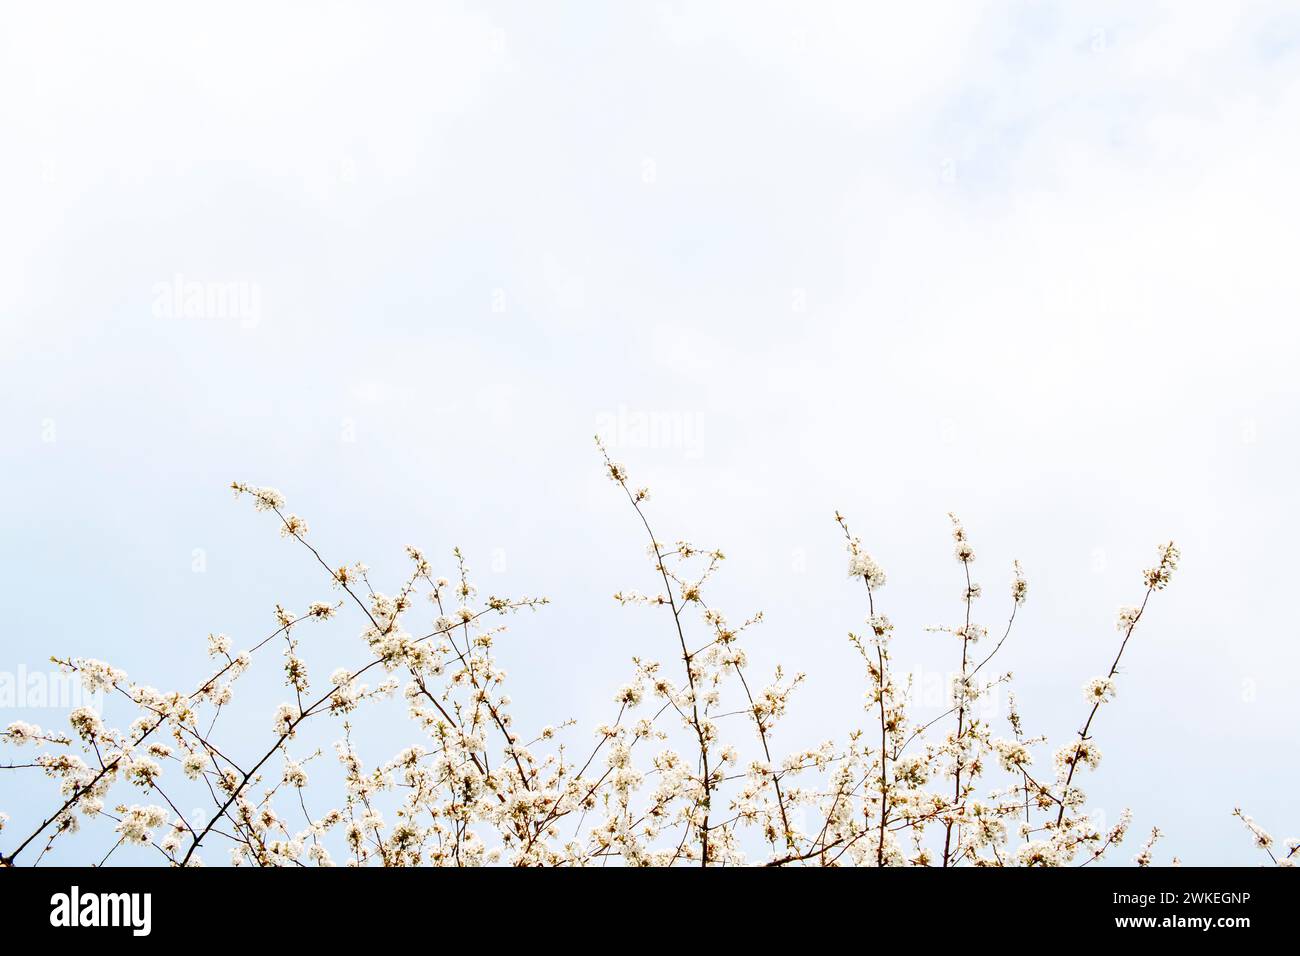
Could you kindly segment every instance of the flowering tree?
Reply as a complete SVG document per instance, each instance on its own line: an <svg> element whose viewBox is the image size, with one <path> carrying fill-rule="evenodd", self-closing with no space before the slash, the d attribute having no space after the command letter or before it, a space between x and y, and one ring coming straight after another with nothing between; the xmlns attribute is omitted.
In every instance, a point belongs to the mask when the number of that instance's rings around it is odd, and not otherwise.
<svg viewBox="0 0 1300 956"><path fill-rule="evenodd" d="M0 860L6 865L38 860L56 843L101 818L114 836L86 862L104 862L123 844L151 847L168 865L193 866L215 851L238 865L583 865L613 860L632 865L1089 865L1125 839L1129 813L1108 829L1097 826L1078 780L1102 758L1092 731L1115 690L1119 665L1152 596L1168 586L1180 556L1172 542L1161 546L1137 606L1120 609L1118 648L1107 672L1085 684L1086 717L1074 738L1057 748L1046 771L1035 760L1048 741L1027 734L1012 697L1001 736L975 706L1011 678L989 668L1010 635L1029 588L1018 564L1013 566L1006 622L994 642L975 614L983 590L972 576L975 555L961 522L952 516L955 555L964 577L962 621L947 629L961 663L947 711L922 725L913 721L891 657L893 627L880 600L887 576L837 512L849 556L849 575L864 584L866 629L848 636L866 670L866 724L840 740L775 754L773 735L804 675L754 675L741 640L762 614L735 624L705 598L708 585L724 560L722 552L657 538L644 508L649 497L601 447L606 472L628 500L648 549L654 589L620 592L615 599L659 615L664 623L663 659L634 658L631 679L615 693L610 719L584 747L565 743L573 724L518 730L493 649L511 615L547 604L546 598L480 596L458 549L451 578L437 577L423 551L408 547L409 571L390 594L375 590L365 565L333 565L309 542L307 522L288 511L279 492L235 482L234 491L277 519L281 535L298 543L329 578L338 598L295 613L276 607L277 628L244 651L233 652L229 637L209 635L213 671L191 691L156 691L96 659L55 659L86 686L126 700L137 716L125 729L111 727L89 706L71 712L69 734L13 722L2 735L12 744L37 748L34 759L3 766L9 773L41 772L58 783L59 796L47 817L25 824ZM280 650L287 700L272 714L265 743L245 754L249 740L219 741L218 719L234 705L234 686L271 647ZM358 616L363 654L320 681L303 657L301 630L347 610ZM354 745L354 720L376 701L401 695L412 727L410 744L370 765ZM299 745L306 722L334 722L341 789L325 795L309 785L308 765L322 755ZM1237 811L1274 862L1288 865L1297 854L1296 840L1280 849L1250 818ZM411 631L421 596L433 603L433 625ZM1160 832L1154 829L1135 860L1148 866ZM195 793L207 806L201 815L181 812Z"/></svg>

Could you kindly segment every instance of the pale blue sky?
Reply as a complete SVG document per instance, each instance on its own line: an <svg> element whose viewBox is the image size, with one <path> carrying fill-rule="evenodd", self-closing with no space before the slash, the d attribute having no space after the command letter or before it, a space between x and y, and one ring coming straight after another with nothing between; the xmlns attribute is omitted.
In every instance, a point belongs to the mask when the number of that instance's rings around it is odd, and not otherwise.
<svg viewBox="0 0 1300 956"><path fill-rule="evenodd" d="M1096 737L1106 757L1089 790L1109 814L1126 805L1188 863L1259 862L1231 808L1240 802L1280 838L1294 830L1297 647L1289 544L1296 538L1296 224L1300 219L1300 18L1284 4L705 4L228 4L201 14L180 5L8 4L0 15L0 336L4 669L40 668L51 653L109 658L146 684L189 687L204 670L204 635L225 630L243 647L269 630L275 601L294 607L328 594L310 564L225 487L233 478L280 487L331 561L363 560L391 580L408 541L440 554L459 542L490 592L547 594L556 602L502 646L522 724L601 720L633 654L672 656L658 623L609 599L618 588L652 589L638 531L590 446L598 422L653 413L675 427L645 448L627 428L615 455L656 492L651 508L662 536L722 547L731 555L715 600L737 617L765 609L750 655L810 674L779 744L792 750L861 723L862 676L844 636L866 613L845 569L833 510L844 510L891 576L883 601L898 626L896 657L928 673L953 667L949 645L921 627L954 620L961 580L948 543L947 510L962 514L978 552L990 624L1001 618L1011 559L1023 561L1032 589L1022 628L1005 651L1030 732L1066 738L1084 716L1080 686L1110 663L1116 607L1141 598L1139 573L1169 536L1183 546L1184 568L1144 621ZM157 315L157 287L179 276L202 283L243 283L258 305L244 320ZM321 654L345 664L360 650L349 620L321 632ZM0 777L0 806L19 822L38 809L10 777ZM271 680L246 733L267 736L277 693ZM54 724L49 711L3 714Z"/></svg>

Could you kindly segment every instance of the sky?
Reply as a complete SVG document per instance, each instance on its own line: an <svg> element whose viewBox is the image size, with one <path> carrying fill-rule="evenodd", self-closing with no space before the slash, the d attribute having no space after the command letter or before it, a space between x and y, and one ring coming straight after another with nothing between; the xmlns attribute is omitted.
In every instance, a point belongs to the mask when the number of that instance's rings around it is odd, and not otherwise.
<svg viewBox="0 0 1300 956"><path fill-rule="evenodd" d="M636 517L602 474L593 434L651 491L657 533L727 551L714 602L739 619L761 608L767 620L747 637L755 667L808 672L778 744L793 750L862 725L865 677L845 635L866 617L832 515L840 509L890 576L883 600L896 626L894 658L923 676L954 669L953 646L925 626L958 622L962 582L946 514L960 514L976 549L990 624L1003 620L1012 559L1024 564L1031 597L1003 654L1029 731L1064 741L1087 715L1080 688L1114 657L1117 607L1138 602L1158 543L1175 539L1184 564L1141 623L1095 737L1106 757L1088 784L1093 804L1167 833L1157 858L1204 864L1260 863L1232 808L1240 804L1279 838L1296 832L1297 639L1290 548L1300 528L1295 501L1300 191L1300 12L1272 3L853 3L229 3L203 10L175 4L6 4L0 12L0 448L1 674L49 674L51 654L108 659L145 684L190 688L205 671L205 635L221 630L245 646L273 629L273 609L329 597L327 583L269 521L229 495L232 479L279 487L333 564L361 560L395 583L409 542L438 557L461 545L485 592L548 595L550 607L515 622L501 653L521 723L601 722L634 654L672 658L664 623L611 600L618 589L655 587ZM19 824L51 800L14 776L0 777L0 807ZM320 653L351 661L361 624L344 619L322 634ZM3 706L0 718L58 724L52 707ZM235 734L269 736L272 699Z"/></svg>

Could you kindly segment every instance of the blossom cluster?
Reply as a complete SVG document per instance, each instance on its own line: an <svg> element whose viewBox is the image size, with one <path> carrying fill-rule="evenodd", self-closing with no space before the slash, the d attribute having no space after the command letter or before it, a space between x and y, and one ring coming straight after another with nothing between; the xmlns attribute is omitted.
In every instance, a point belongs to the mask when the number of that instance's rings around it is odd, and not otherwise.
<svg viewBox="0 0 1300 956"><path fill-rule="evenodd" d="M820 865L1056 866L1091 864L1124 840L1131 814L1104 828L1088 810L1079 775L1097 770L1102 756L1092 730L1100 708L1115 697L1120 660L1153 593L1169 585L1180 556L1172 543L1162 546L1139 606L1120 610L1121 643L1109 671L1083 684L1087 718L1074 738L1055 748L1026 731L1012 696L1001 729L978 704L1012 679L989 666L1010 637L1030 589L1018 562L1005 592L1007 621L992 631L980 611L985 591L974 579L975 552L961 520L950 518L961 600L956 620L933 629L948 636L960 665L946 712L926 722L915 720L893 655L901 640L885 606L886 571L836 513L847 546L849 579L862 581L866 627L847 635L865 673L864 722L840 738L779 750L779 730L805 675L756 671L744 650L747 632L763 623L758 611L735 620L710 603L711 584L726 558L721 550L657 538L645 508L650 494L601 448L606 472L635 513L649 560L648 590L621 590L614 598L660 620L664 636L656 654L632 658L629 678L608 697L609 717L584 740L571 720L526 731L515 723L505 672L495 653L513 615L545 606L546 598L481 595L458 548L445 578L418 547L407 548L408 571L389 591L376 590L365 564L331 564L308 539L308 525L276 490L235 482L233 490L279 521L278 531L324 570L334 596L293 613L277 605L274 630L241 651L225 633L207 636L212 671L191 690L155 690L98 659L59 659L58 665L132 711L126 727L113 726L88 707L70 713L68 733L14 721L0 739L40 751L30 762L6 768L46 775L59 790L51 814L20 831L0 813L4 865L40 860L55 843L101 820L115 842L89 862L106 861L119 846L140 846L171 866L196 866L215 855L237 866L580 865ZM222 716L242 701L241 678L277 651L284 699L261 716L262 743L217 741ZM404 712L412 734L396 752L374 759L363 753L362 719L385 701ZM343 666L317 667L309 628L347 613L357 622L357 656ZM1296 853L1294 840L1280 848L1240 810L1258 846L1284 864ZM321 725L333 728L333 753L308 741ZM1159 830L1154 828L1134 861L1152 864Z"/></svg>

